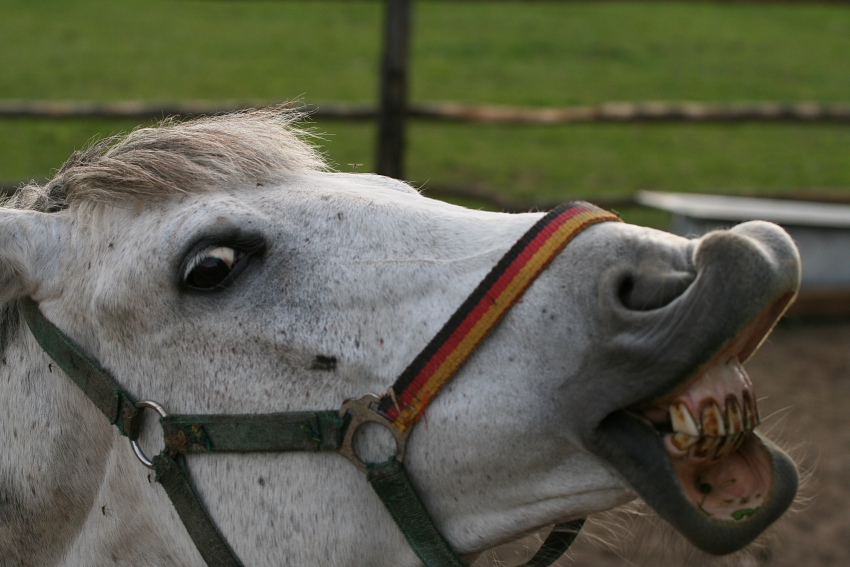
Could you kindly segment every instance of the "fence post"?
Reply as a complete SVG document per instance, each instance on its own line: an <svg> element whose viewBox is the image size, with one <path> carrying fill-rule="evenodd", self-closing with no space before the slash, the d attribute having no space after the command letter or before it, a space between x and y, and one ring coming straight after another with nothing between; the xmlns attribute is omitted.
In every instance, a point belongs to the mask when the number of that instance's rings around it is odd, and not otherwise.
<svg viewBox="0 0 850 567"><path fill-rule="evenodd" d="M378 134L376 168L377 173L400 179L404 177L404 163L406 122L408 107L408 68L412 11L412 0L386 0L383 52L380 71L380 102L378 112Z"/></svg>

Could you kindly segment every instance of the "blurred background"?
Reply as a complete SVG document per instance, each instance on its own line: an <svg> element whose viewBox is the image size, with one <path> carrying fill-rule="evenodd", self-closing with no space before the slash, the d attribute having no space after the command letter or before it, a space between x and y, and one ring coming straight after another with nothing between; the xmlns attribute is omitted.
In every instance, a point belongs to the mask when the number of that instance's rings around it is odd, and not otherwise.
<svg viewBox="0 0 850 567"><path fill-rule="evenodd" d="M615 208L630 222L668 229L670 212L636 203L640 191L651 191L850 202L850 4L840 2L562 1L506 1L416 0L411 19L408 102L414 115L407 122L402 176L429 195L474 207L502 210L542 208L570 199L586 199ZM9 190L24 181L47 179L73 151L100 137L151 124L172 113L190 115L297 100L316 112L308 125L320 136L316 141L336 170L376 171L377 109L385 11L382 0L159 0L108 2L93 0L0 0L0 186ZM798 452L804 468L813 474L805 492L809 501L760 551L731 559L731 565L850 565L850 488L845 488L850 461L847 419L850 324L834 318L828 322L791 320L753 362L751 373L779 432ZM694 559L670 559L667 539L640 536L631 516L608 518L590 526L565 564L638 565L688 564ZM481 113L502 118L496 121L469 120Z"/></svg>
<svg viewBox="0 0 850 567"><path fill-rule="evenodd" d="M122 1L0 0L0 111L0 183L8 187L24 180L47 178L70 154L93 138L154 122L152 117L116 119L21 117L10 111L28 102L114 103L132 101L170 109L177 103L200 102L203 111L298 100L320 111L312 124L330 161L340 170L375 170L376 122L322 118L321 111L344 105L374 108L378 101L384 3L380 0L247 1L185 0ZM412 13L409 67L409 97L411 107L448 103L541 109L585 107L619 109L614 103L659 104L703 103L717 107L812 102L823 106L850 105L850 15L845 4L805 2L619 2L418 0ZM614 203L630 222L664 226L664 213L626 206L638 190L646 190L839 199L850 197L850 112L843 119L757 119L729 120L655 119L588 121L549 124L468 122L416 118L409 120L403 175L427 194L453 189L467 205L495 208L528 208L578 198Z"/></svg>

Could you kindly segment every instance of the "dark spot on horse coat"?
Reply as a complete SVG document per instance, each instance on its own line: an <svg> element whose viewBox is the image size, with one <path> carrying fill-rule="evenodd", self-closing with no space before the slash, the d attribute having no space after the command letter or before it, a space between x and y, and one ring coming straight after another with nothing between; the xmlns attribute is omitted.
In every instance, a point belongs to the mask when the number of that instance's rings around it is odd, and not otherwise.
<svg viewBox="0 0 850 567"><path fill-rule="evenodd" d="M0 308L0 352L4 352L6 347L14 338L17 333L19 325L19 320L16 305L13 301ZM2 364L7 364L7 360L4 356Z"/></svg>
<svg viewBox="0 0 850 567"><path fill-rule="evenodd" d="M13 514L19 514L24 508L24 504L16 492L14 492L14 486L11 480L4 478L0 483L0 518L4 519L12 517Z"/></svg>
<svg viewBox="0 0 850 567"><path fill-rule="evenodd" d="M321 355L317 355L314 360L310 367L311 370L326 371L334 371L337 365L337 361L336 357Z"/></svg>

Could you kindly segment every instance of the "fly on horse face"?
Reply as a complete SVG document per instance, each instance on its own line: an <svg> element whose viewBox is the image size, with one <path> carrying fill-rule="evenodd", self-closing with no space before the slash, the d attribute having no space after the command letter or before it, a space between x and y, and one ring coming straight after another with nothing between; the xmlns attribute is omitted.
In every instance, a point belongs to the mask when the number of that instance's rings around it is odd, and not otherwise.
<svg viewBox="0 0 850 567"><path fill-rule="evenodd" d="M759 433L756 395L742 365L757 349L798 292L801 262L792 240L776 225L754 221L691 240L627 223L587 203L570 203L549 213L505 214L471 210L426 198L402 182L371 175L329 171L283 109L265 109L137 130L75 154L48 184L24 186L0 210L1 412L0 539L4 565L133 566L460 566L477 553L551 525L556 527L530 565L547 565L569 546L583 518L639 497L697 547L720 555L746 546L786 510L797 491L797 473L792 460Z"/></svg>

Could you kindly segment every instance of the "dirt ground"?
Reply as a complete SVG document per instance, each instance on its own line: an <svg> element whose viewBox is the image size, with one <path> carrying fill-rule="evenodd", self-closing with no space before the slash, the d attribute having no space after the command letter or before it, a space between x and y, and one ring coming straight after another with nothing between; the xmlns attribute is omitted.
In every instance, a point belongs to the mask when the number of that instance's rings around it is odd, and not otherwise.
<svg viewBox="0 0 850 567"><path fill-rule="evenodd" d="M811 322L787 320L782 322L762 348L746 366L754 384L762 419L761 430L766 432L792 455L807 478L794 511L787 514L762 538L745 552L719 559L696 552L664 523L640 509L610 512L591 519L567 556L558 563L559 567L694 566L701 565L755 567L845 567L850 566L850 322ZM494 565L514 565L523 560L522 546L519 551L512 550L504 555L505 563L490 561Z"/></svg>

